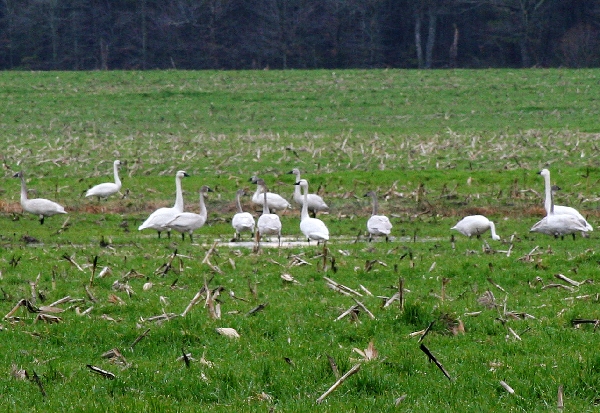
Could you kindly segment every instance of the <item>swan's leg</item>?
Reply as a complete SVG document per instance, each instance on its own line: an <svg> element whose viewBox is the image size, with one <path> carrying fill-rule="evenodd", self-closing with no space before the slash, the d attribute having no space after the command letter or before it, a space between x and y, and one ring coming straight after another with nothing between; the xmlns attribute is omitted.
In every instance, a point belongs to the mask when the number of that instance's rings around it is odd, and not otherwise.
<svg viewBox="0 0 600 413"><path fill-rule="evenodd" d="M389 242L389 238L387 234L385 237L386 243Z"/></svg>
<svg viewBox="0 0 600 413"><path fill-rule="evenodd" d="M158 235L159 240L161 237L161 231L157 231Z"/></svg>
<svg viewBox="0 0 600 413"><path fill-rule="evenodd" d="M193 235L191 231L189 234L190 243L193 243Z"/></svg>
<svg viewBox="0 0 600 413"><path fill-rule="evenodd" d="M40 222L43 226L44 222L44 217L45 219L44 215L40 215Z"/></svg>
<svg viewBox="0 0 600 413"><path fill-rule="evenodd" d="M576 238L576 237L575 233L572 233L573 240L577 239Z"/></svg>

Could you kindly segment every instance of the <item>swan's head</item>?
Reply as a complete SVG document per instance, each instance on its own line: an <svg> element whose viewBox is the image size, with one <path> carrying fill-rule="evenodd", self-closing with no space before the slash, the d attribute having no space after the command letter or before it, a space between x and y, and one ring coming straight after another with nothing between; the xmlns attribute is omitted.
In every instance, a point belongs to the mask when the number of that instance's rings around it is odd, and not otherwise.
<svg viewBox="0 0 600 413"><path fill-rule="evenodd" d="M189 177L190 175L185 172L186 171L181 170L176 173L176 177L180 179L184 177Z"/></svg>
<svg viewBox="0 0 600 413"><path fill-rule="evenodd" d="M502 238L496 234L493 234L492 237L493 240L499 241Z"/></svg>
<svg viewBox="0 0 600 413"><path fill-rule="evenodd" d="M300 172L298 168L294 168L294 169L287 173L289 174L300 175Z"/></svg>
<svg viewBox="0 0 600 413"><path fill-rule="evenodd" d="M308 188L308 181L305 179L301 179L296 183L293 185L298 185L302 188Z"/></svg>
<svg viewBox="0 0 600 413"><path fill-rule="evenodd" d="M542 169L538 174L544 177L549 177L550 175L550 173L548 169Z"/></svg>
<svg viewBox="0 0 600 413"><path fill-rule="evenodd" d="M213 192L213 190L209 187L205 185L201 187L199 192L203 194L205 194L209 192Z"/></svg>
<svg viewBox="0 0 600 413"><path fill-rule="evenodd" d="M114 163L115 166L119 166L121 165L121 161L119 160L115 160Z"/></svg>
<svg viewBox="0 0 600 413"><path fill-rule="evenodd" d="M255 175L250 178L249 177L249 182L254 183L252 184L257 184L257 181L260 179Z"/></svg>
<svg viewBox="0 0 600 413"><path fill-rule="evenodd" d="M246 193L244 189L239 189L238 191L237 189L236 195L241 197L242 196L246 195Z"/></svg>
<svg viewBox="0 0 600 413"><path fill-rule="evenodd" d="M24 172L20 171L13 175L14 178L19 178L23 177L23 173Z"/></svg>
<svg viewBox="0 0 600 413"><path fill-rule="evenodd" d="M364 197L375 197L376 195L374 191L370 191L365 194L364 193Z"/></svg>

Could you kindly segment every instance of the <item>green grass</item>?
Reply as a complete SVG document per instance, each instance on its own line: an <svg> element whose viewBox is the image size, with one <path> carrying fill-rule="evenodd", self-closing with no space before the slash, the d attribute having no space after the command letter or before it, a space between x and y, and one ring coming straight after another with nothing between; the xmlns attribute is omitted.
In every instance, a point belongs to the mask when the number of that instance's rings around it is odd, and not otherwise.
<svg viewBox="0 0 600 413"><path fill-rule="evenodd" d="M0 185L0 317L8 313L21 298L32 299L31 283L37 279L35 305L44 306L69 295L74 301L60 305L60 324L41 322L23 307L14 314L18 319L1 319L0 406L3 411L213 411L363 412L368 411L548 411L556 407L558 386L564 386L565 409L581 412L597 411L600 361L596 353L594 325L572 326L574 318L598 319L597 237L557 240L527 231L543 214L540 196L544 184L536 172L547 165L559 187L555 202L576 207L598 226L598 70L390 71L348 71L1 73L4 179ZM293 176L284 173L299 167L314 192L319 189L332 210L321 217L333 234L324 271L321 246L295 246L283 249L218 246L210 252L210 265L202 262L216 240L229 240L236 188L254 189L247 178L258 173L272 189L291 199ZM205 183L215 191L207 200L209 223L195 234L196 242L157 238L153 231L138 232L136 227L157 207L174 203L173 175L181 168L192 175L183 181L186 210L198 210L197 190ZM9 177L22 168L35 195L61 201L70 214L48 218L43 226L32 216L20 214L18 180ZM448 230L462 216L481 212L495 221L502 241L467 239ZM381 211L392 218L393 242L365 242L364 232L371 205L363 193L377 189ZM120 171L127 197L99 202L82 197L86 188L112 178L112 160L127 162ZM166 313L180 314L206 282L211 290L220 287L221 319L211 317L203 299L185 316L157 323L148 319ZM356 364L371 340L379 353L317 406L314 402L337 380L327 357L334 358L342 375ZM365 312L335 320L357 302L326 287L325 276L364 294L356 298L376 316L372 320ZM449 381L419 348L417 332L434 322L423 342L453 377ZM298 209L283 214L284 236L300 240ZM405 283L404 305L381 306L398 288L399 278ZM111 271L89 285L94 260ZM215 333L218 327L236 328L241 338L233 340ZM100 356L116 347L125 357L119 364ZM112 381L88 370L90 363L116 375ZM489 289L498 305L489 309L479 300ZM575 288L554 277L557 273L585 283ZM13 365L26 370L30 379L20 380L11 374ZM112 288L115 281L129 284L132 294ZM189 368L179 358L184 350L194 358ZM299 284L282 281L281 274L291 274ZM451 334L460 319L466 332ZM132 342L149 328L150 332L131 349ZM499 382L506 381L516 392L510 395ZM31 377L37 373L46 396ZM247 315L260 304L266 305L262 311ZM396 398L407 396L396 408Z"/></svg>

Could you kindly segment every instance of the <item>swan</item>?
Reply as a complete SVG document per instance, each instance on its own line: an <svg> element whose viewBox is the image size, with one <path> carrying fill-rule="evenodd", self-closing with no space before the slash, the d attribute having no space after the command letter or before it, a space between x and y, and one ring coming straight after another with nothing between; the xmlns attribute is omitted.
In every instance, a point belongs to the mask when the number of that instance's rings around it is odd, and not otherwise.
<svg viewBox="0 0 600 413"><path fill-rule="evenodd" d="M370 191L363 196L366 197L370 196L373 201L373 209L372 214L367 223L367 227L369 234L369 242L371 241L373 236L385 236L386 242L389 240L388 237L392 229L392 225L390 221L387 216L383 215L378 215L378 202L376 193L374 191Z"/></svg>
<svg viewBox="0 0 600 413"><path fill-rule="evenodd" d="M300 228L302 232L308 240L309 244L311 239L318 242L322 241L326 242L329 238L329 231L324 222L319 219L309 217L308 210L308 181L304 179L300 179L295 185L301 187L303 191L303 202L301 212L301 217Z"/></svg>
<svg viewBox="0 0 600 413"><path fill-rule="evenodd" d="M86 193L85 197L90 197L97 196L99 201L101 198L107 199L110 196L120 191L122 185L119 177L118 170L121 164L120 160L115 160L113 164L114 178L115 182L102 183L95 186L89 189Z"/></svg>
<svg viewBox="0 0 600 413"><path fill-rule="evenodd" d="M453 227L450 229L456 230L462 234L469 237L475 235L478 237L489 229L491 231L492 239L495 240L501 240L500 236L497 235L495 231L495 224L483 215L474 215L472 216L468 216L464 218L460 221Z"/></svg>
<svg viewBox="0 0 600 413"><path fill-rule="evenodd" d="M162 231L168 231L168 236L170 239L170 229L166 224L173 219L175 215L183 212L184 204L181 183L182 177L190 177L185 171L181 171L176 172L176 177L175 181L176 185L176 200L174 206L171 208L164 207L156 210L139 226L138 230L143 230L148 228L157 230L159 239Z"/></svg>
<svg viewBox="0 0 600 413"><path fill-rule="evenodd" d="M189 234L190 242L193 242L193 231L202 227L205 223L207 219L207 211L204 200L204 195L209 192L214 192L207 186L205 185L200 188L199 197L200 213L198 214L190 212L183 212L175 215L166 225L169 228L181 233L183 241L186 232Z"/></svg>
<svg viewBox="0 0 600 413"><path fill-rule="evenodd" d="M231 222L232 226L235 230L235 234L234 241L238 241L240 238L240 232L249 232L253 233L255 226L255 220L251 213L243 211L241 204L241 196L245 195L245 189L239 189L236 194L237 213L233 217Z"/></svg>
<svg viewBox="0 0 600 413"><path fill-rule="evenodd" d="M531 227L530 232L535 232L542 233L553 236L556 238L561 237L561 239L565 235L572 234L574 239L577 232L586 233L591 230L588 229L589 224L583 219L578 217L578 216L566 213L560 214L555 213L552 196L550 196L550 206L548 214L543 219L539 221Z"/></svg>
<svg viewBox="0 0 600 413"><path fill-rule="evenodd" d="M566 206L553 205L552 189L551 184L550 173L548 169L543 169L538 173L544 178L545 188L545 196L544 205L547 215L549 215L552 208L555 215L560 215L565 214L572 215L583 221L585 224L586 231L583 232L593 231L593 228L578 211L574 208Z"/></svg>
<svg viewBox="0 0 600 413"><path fill-rule="evenodd" d="M269 209L274 211L274 212L291 208L291 205L286 199L279 195L274 193L269 192L266 193ZM257 190L253 195L251 199L253 203L259 205L263 205L263 196L261 192L261 188L257 184ZM250 178L251 182L256 184L259 179L255 176Z"/></svg>
<svg viewBox="0 0 600 413"><path fill-rule="evenodd" d="M256 236L257 242L260 242L260 238L264 235L277 235L279 246L281 246L281 233L282 225L278 215L270 213L267 197L267 187L263 179L257 179L256 182L260 192L262 189L263 195L263 210L262 215L258 218Z"/></svg>
<svg viewBox="0 0 600 413"><path fill-rule="evenodd" d="M40 198L28 199L27 190L23 171L21 171L12 176L21 178L21 187L20 202L23 209L25 211L39 216L42 225L46 216L50 217L57 214L66 214L64 207L55 202L46 199Z"/></svg>
<svg viewBox="0 0 600 413"><path fill-rule="evenodd" d="M308 194L308 209L312 214L313 218L317 217L316 216L317 212L326 211L330 208L328 206L320 196L316 194ZM296 185L295 188L293 198L296 203L301 206L303 205L304 199L303 195L301 193L301 189L299 185ZM296 178L296 183L300 182L300 172L298 168L295 168L287 174L294 174Z"/></svg>

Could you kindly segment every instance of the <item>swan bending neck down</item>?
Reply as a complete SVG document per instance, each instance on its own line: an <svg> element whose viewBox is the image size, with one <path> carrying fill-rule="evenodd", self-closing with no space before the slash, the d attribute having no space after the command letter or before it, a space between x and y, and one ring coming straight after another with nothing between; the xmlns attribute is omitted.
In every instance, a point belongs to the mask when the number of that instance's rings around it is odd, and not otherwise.
<svg viewBox="0 0 600 413"><path fill-rule="evenodd" d="M64 207L57 203L46 199L40 198L28 199L27 190L23 171L20 171L12 177L18 177L21 181L21 185L20 202L23 210L29 213L37 215L40 219L40 223L43 224L45 216L52 216L58 214L66 214Z"/></svg>
<svg viewBox="0 0 600 413"><path fill-rule="evenodd" d="M450 229L456 230L462 234L466 236L471 237L474 235L479 238L481 234L485 233L488 230L490 230L493 240L500 240L501 238L496 233L495 227L494 223L482 215L474 215L472 216L468 216L464 218L460 221L453 227Z"/></svg>
<svg viewBox="0 0 600 413"><path fill-rule="evenodd" d="M237 213L233 217L231 222L232 226L235 230L235 233L233 241L239 241L241 236L240 233L243 232L249 232L253 233L255 226L255 221L253 216L248 212L244 212L242 208L241 201L241 196L246 194L244 189L239 189L236 193L236 199Z"/></svg>
<svg viewBox="0 0 600 413"><path fill-rule="evenodd" d="M263 194L263 211L257 222L256 241L258 246L260 244L260 240L263 235L277 235L278 239L278 246L281 246L281 233L282 225L278 215L270 213L267 198L267 188L263 179L257 179L256 183Z"/></svg>
<svg viewBox="0 0 600 413"><path fill-rule="evenodd" d="M547 216L552 212L557 215L565 214L574 216L585 223L586 230L582 233L593 231L593 227L585 219L576 209L571 207L558 205L554 205L553 200L551 182L550 173L548 169L543 169L538 173L544 178L545 188L545 194L544 205Z"/></svg>
<svg viewBox="0 0 600 413"><path fill-rule="evenodd" d="M294 184L301 187L303 191L303 203L301 213L301 217L300 228L302 232L306 237L310 245L310 240L314 240L318 243L322 241L325 242L329 240L329 231L324 222L319 219L309 217L308 210L308 182L304 179Z"/></svg>
<svg viewBox="0 0 600 413"><path fill-rule="evenodd" d="M365 197L371 197L373 206L372 215L367 222L367 227L369 234L369 242L371 242L373 236L385 236L386 242L389 241L389 235L392 229L392 225L388 217L384 215L378 215L378 202L376 193L374 191L370 191L363 196Z"/></svg>
<svg viewBox="0 0 600 413"><path fill-rule="evenodd" d="M168 231L168 236L170 239L170 229L167 225L176 215L183 212L183 197L181 183L182 178L190 176L184 171L178 171L176 174L175 184L176 182L176 198L174 206L171 208L160 208L154 211L140 226L138 230L148 229L146 228L155 229L158 233L158 239L161 236L161 232Z"/></svg>
<svg viewBox="0 0 600 413"><path fill-rule="evenodd" d="M320 196L316 194L307 194L308 204L308 209L314 219L316 217L317 212L326 211L330 210L328 206ZM301 206L304 204L304 197L302 193L299 185L296 185L294 191L293 198L296 203ZM296 179L295 182L297 184L301 181L300 172L299 168L295 168L287 174L294 174Z"/></svg>
<svg viewBox="0 0 600 413"><path fill-rule="evenodd" d="M189 233L190 242L193 242L193 232L197 229L201 228L206 222L207 218L207 211L204 200L204 195L214 191L204 184L199 191L199 202L200 210L199 214L188 212L183 212L175 215L166 225L169 228L181 233L183 241L185 238L185 233Z"/></svg>
<svg viewBox="0 0 600 413"><path fill-rule="evenodd" d="M91 188L87 191L85 196L88 197L97 196L99 201L102 197L105 199L114 194L120 191L122 184L120 180L118 170L121 164L120 160L115 160L113 163L114 183L109 182L99 184Z"/></svg>

